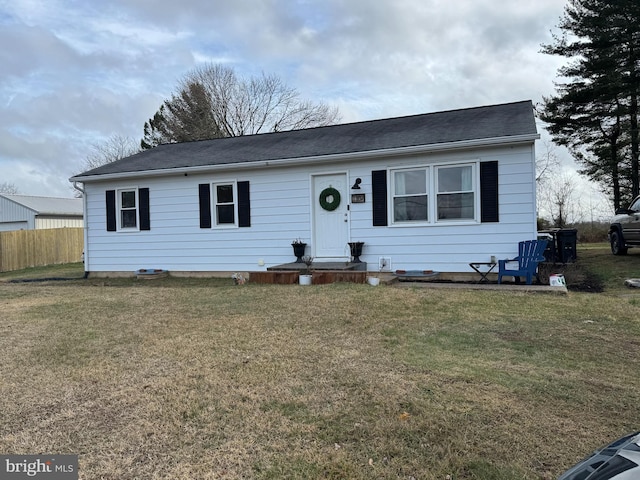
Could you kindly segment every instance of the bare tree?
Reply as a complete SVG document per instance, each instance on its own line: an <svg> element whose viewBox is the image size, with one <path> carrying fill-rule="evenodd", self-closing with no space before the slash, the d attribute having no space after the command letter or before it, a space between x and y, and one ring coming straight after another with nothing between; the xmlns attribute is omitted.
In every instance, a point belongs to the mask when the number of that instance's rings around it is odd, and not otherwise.
<svg viewBox="0 0 640 480"><path fill-rule="evenodd" d="M560 163L555 151L554 145L546 141L543 143L545 152L537 154L535 159L536 179L536 197L539 228L541 225L548 226L551 224L551 213L547 207L550 187L549 181L557 174L560 169Z"/></svg>
<svg viewBox="0 0 640 480"><path fill-rule="evenodd" d="M87 155L83 163L83 171L90 170L115 161L121 159L139 152L141 150L133 138L114 134L105 141L101 143L94 143L91 150Z"/></svg>
<svg viewBox="0 0 640 480"><path fill-rule="evenodd" d="M560 166L560 162L556 153L555 146L551 143L545 140L543 143L545 151L536 156L536 182L540 184L548 180L549 176L558 170Z"/></svg>
<svg viewBox="0 0 640 480"><path fill-rule="evenodd" d="M2 182L4 183L0 183L0 193L2 193L12 195L18 194L19 192L18 188L12 183L6 182Z"/></svg>
<svg viewBox="0 0 640 480"><path fill-rule="evenodd" d="M539 192L539 204L548 214L551 218L554 227L563 228L570 224L578 222L582 220L582 214L576 192L577 180L575 176L567 173L561 173L549 177L543 188Z"/></svg>
<svg viewBox="0 0 640 480"><path fill-rule="evenodd" d="M162 143L229 137L330 125L339 121L338 110L325 104L302 100L297 90L288 86L277 76L263 74L249 79L239 78L231 67L209 64L189 72L179 83L178 90L144 126L144 137L141 143L142 148L151 148Z"/></svg>
<svg viewBox="0 0 640 480"><path fill-rule="evenodd" d="M120 135L114 134L102 143L94 143L90 151L85 158L82 164L81 171L76 173L88 171L113 162L132 155L139 152L140 148L137 143L133 138ZM75 186L70 186L76 198L81 196L79 191Z"/></svg>

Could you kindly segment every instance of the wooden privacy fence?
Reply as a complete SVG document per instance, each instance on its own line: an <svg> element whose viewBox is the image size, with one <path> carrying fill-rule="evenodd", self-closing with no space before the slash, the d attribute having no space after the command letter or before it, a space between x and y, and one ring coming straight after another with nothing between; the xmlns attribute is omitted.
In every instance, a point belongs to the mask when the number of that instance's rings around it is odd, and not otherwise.
<svg viewBox="0 0 640 480"><path fill-rule="evenodd" d="M16 270L31 267L57 264L78 262L82 260L83 244L83 228L59 228L57 229L27 230L0 232L0 272Z"/></svg>

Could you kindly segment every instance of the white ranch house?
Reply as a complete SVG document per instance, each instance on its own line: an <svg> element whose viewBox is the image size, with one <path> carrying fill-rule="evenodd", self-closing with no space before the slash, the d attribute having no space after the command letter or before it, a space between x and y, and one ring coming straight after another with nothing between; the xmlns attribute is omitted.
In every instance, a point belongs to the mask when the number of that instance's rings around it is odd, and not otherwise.
<svg viewBox="0 0 640 480"><path fill-rule="evenodd" d="M390 261L389 269L471 272L469 262L488 262L492 257L507 258L517 255L519 241L536 238L535 158L534 143L538 139L531 100L512 103L292 131L163 145L70 178L84 192L85 232L85 271L94 274L132 273L141 268L155 268L183 274L202 272L227 275L231 272L265 270L269 267L294 261L291 243L297 237L308 244L306 252L318 261L349 261L349 242L364 241L362 260L369 270L377 270L381 257Z"/></svg>

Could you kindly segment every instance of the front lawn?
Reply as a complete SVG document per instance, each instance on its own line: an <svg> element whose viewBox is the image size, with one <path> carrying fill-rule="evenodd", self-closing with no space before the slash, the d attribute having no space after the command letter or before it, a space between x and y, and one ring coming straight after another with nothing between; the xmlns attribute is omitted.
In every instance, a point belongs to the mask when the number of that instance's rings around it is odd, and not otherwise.
<svg viewBox="0 0 640 480"><path fill-rule="evenodd" d="M596 266L606 292L559 295L337 284L320 286L234 285L231 279L81 279L81 264L57 274L41 270L33 278L68 277L72 280L0 284L0 453L78 453L81 479L241 479L364 479L528 479L553 478L595 448L640 427L640 357L640 296L608 279L608 274L640 276L640 254L626 257L627 273L621 273L622 261L599 252L578 251L583 264ZM28 273L0 274L0 279L29 277Z"/></svg>

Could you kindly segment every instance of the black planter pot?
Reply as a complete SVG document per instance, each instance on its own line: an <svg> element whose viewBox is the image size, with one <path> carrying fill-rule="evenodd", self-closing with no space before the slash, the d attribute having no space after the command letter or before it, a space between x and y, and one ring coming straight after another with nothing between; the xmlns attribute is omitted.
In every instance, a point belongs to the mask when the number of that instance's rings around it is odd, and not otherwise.
<svg viewBox="0 0 640 480"><path fill-rule="evenodd" d="M293 255L297 257L297 259L295 263L303 263L302 258L305 255L306 243L293 243L292 245L294 253L295 254Z"/></svg>
<svg viewBox="0 0 640 480"><path fill-rule="evenodd" d="M349 242L351 256L353 257L352 263L361 263L361 260L359 258L361 254L362 256L362 250L364 243L365 242Z"/></svg>

